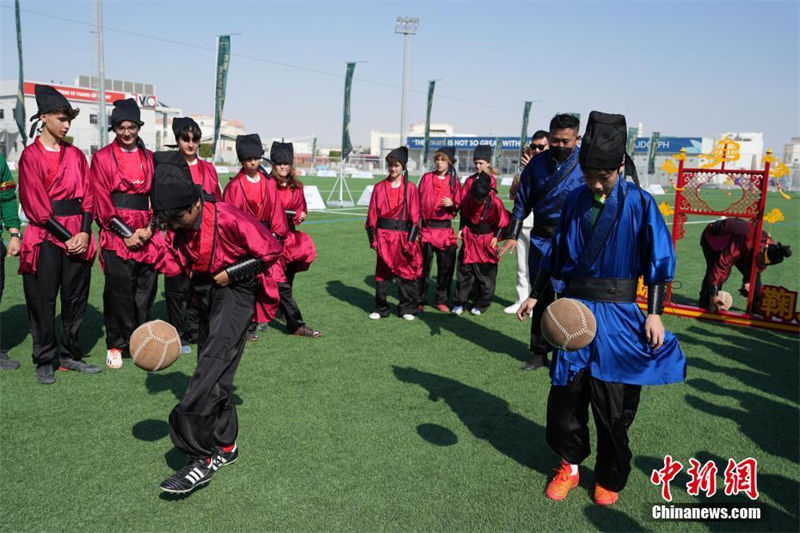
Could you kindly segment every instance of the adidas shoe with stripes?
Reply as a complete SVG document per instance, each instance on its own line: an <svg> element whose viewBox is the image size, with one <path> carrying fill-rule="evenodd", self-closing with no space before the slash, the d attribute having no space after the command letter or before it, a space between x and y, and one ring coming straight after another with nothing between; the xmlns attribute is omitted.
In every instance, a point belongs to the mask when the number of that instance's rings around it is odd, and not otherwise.
<svg viewBox="0 0 800 533"><path fill-rule="evenodd" d="M165 492L181 494L190 492L200 486L209 482L215 470L213 462L209 462L204 457L191 462L168 478L162 482L160 486L161 490Z"/></svg>
<svg viewBox="0 0 800 533"><path fill-rule="evenodd" d="M217 450L217 452L212 458L212 467L215 471L224 466L230 465L238 459L238 446L234 443L233 449L226 453L220 446Z"/></svg>

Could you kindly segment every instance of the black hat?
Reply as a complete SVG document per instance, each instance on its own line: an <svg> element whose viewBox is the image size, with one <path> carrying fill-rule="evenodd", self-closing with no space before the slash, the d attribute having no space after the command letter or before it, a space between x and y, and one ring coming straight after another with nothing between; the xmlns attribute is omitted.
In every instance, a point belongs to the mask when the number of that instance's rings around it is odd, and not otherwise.
<svg viewBox="0 0 800 533"><path fill-rule="evenodd" d="M782 262L786 257L790 257L792 253L791 247L787 245L783 245L779 242L776 244L772 244L767 247L766 255L770 265L778 264Z"/></svg>
<svg viewBox="0 0 800 533"><path fill-rule="evenodd" d="M480 172L473 180L470 191L475 198L479 200L485 199L491 193L491 178L486 172Z"/></svg>
<svg viewBox="0 0 800 533"><path fill-rule="evenodd" d="M274 141L272 144L270 152L270 160L274 165L285 164L293 165L293 144Z"/></svg>
<svg viewBox="0 0 800 533"><path fill-rule="evenodd" d="M405 146L401 146L391 151L386 157L387 163L390 158L393 158L400 162L403 168L405 169L407 164L408 158L408 148Z"/></svg>
<svg viewBox="0 0 800 533"><path fill-rule="evenodd" d="M109 124L109 131L112 131L119 123L126 121L131 121L141 127L144 123L140 119L140 109L133 98L126 99L121 99L113 102L114 108L112 111Z"/></svg>
<svg viewBox="0 0 800 533"><path fill-rule="evenodd" d="M263 147L259 135L254 133L255 134L242 135L238 135L236 139L236 148L237 156L240 162L253 158L261 158L264 153Z"/></svg>
<svg viewBox="0 0 800 533"><path fill-rule="evenodd" d="M51 86L43 85L35 85L35 96L38 109L36 114L31 117L31 121L37 119L42 115L49 113L57 109L68 108L73 111L77 111L77 109L72 108L67 99L61 93Z"/></svg>
<svg viewBox="0 0 800 533"><path fill-rule="evenodd" d="M193 183L188 165L183 157L179 152L172 151L154 152L154 168L153 181L150 193L152 207L155 212L171 209L180 209L189 207L194 204L200 196L200 188Z"/></svg>
<svg viewBox="0 0 800 533"><path fill-rule="evenodd" d="M199 132L202 137L202 132L197 122L190 117L175 117L172 122L172 130L176 140L180 132L184 131L188 131L195 130ZM200 139L194 139L199 142Z"/></svg>
<svg viewBox="0 0 800 533"><path fill-rule="evenodd" d="M455 147L440 147L435 153L441 153L447 156L451 164L454 164L458 161L455 157L456 151Z"/></svg>
<svg viewBox="0 0 800 533"><path fill-rule="evenodd" d="M492 155L493 151L491 145L485 144L479 144L474 151L473 160L483 160L489 162L492 160Z"/></svg>
<svg viewBox="0 0 800 533"><path fill-rule="evenodd" d="M626 154L627 130L625 115L603 113L598 111L592 111L589 116L585 132L582 139L579 155L580 166L584 171L588 168L599 169L612 169L619 168L622 164Z"/></svg>

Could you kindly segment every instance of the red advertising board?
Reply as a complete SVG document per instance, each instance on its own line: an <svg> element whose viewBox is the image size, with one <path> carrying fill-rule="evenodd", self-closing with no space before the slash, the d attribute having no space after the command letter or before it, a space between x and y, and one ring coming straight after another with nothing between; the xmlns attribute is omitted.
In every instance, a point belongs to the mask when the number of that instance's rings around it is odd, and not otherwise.
<svg viewBox="0 0 800 533"><path fill-rule="evenodd" d="M73 101L98 103L98 91L93 89L77 87L48 84L57 90L69 100ZM135 99L140 107L155 107L155 97L142 95L131 94L115 91L105 91L105 97L106 103L110 105L117 100L132 97ZM24 84L24 94L30 96L35 96L35 85L38 83L25 81Z"/></svg>

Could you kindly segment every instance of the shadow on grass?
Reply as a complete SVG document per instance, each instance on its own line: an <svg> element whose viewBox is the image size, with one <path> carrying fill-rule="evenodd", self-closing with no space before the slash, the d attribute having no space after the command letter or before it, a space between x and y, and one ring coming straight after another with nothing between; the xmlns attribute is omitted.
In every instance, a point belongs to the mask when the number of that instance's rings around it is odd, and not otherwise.
<svg viewBox="0 0 800 533"><path fill-rule="evenodd" d="M152 442L159 440L165 437L169 434L169 425L165 420L147 419L136 423L132 428L132 435L136 438L143 441Z"/></svg>
<svg viewBox="0 0 800 533"><path fill-rule="evenodd" d="M788 459L796 464L800 450L797 435L797 425L798 409L782 402L778 402L761 395L739 390L728 389L704 379L687 380L687 384L702 392L719 396L723 398L737 398L741 409L716 404L693 395L686 395L686 401L690 406L714 416L731 420L738 424L741 432L760 448L770 454Z"/></svg>
<svg viewBox="0 0 800 533"><path fill-rule="evenodd" d="M394 374L399 381L420 386L427 390L431 401L444 400L474 436L487 441L498 451L522 465L549 476L556 459L548 452L541 453L546 448L535 443L545 443L544 427L510 410L508 402L499 397L449 378L421 371L415 368L392 366Z"/></svg>
<svg viewBox="0 0 800 533"><path fill-rule="evenodd" d="M18 304L9 308L0 315L0 331L2 334L0 337L0 346L9 351L22 344L29 333L29 326L26 306L22 304Z"/></svg>
<svg viewBox="0 0 800 533"><path fill-rule="evenodd" d="M458 437L449 429L441 425L429 423L417 425L417 432L423 439L432 444L439 446L450 446L456 444L458 441Z"/></svg>
<svg viewBox="0 0 800 533"><path fill-rule="evenodd" d="M164 374L152 372L147 373L145 385L150 394L155 394L166 391L172 392L178 402L182 398L192 377L177 371ZM232 388L232 395L234 404L238 406L243 404L243 400L235 393L236 387L235 384Z"/></svg>
<svg viewBox="0 0 800 533"><path fill-rule="evenodd" d="M717 417L725 417L737 423L743 434L763 450L796 463L800 454L800 446L798 442L798 403L797 376L800 371L796 350L797 342L794 337L773 332L748 329L744 335L740 329L723 338L710 336L707 330L699 326L692 326L679 338L684 347L694 345L713 352L723 358L739 364L732 366L720 364L703 358L693 357L689 359L690 367L736 378L742 387L725 388L707 379L690 379L687 384L700 392L719 397L726 404L732 399L738 400L738 408L720 404L708 399L693 395L687 395L686 402L694 408ZM773 400L770 396L782 397L786 402Z"/></svg>
<svg viewBox="0 0 800 533"><path fill-rule="evenodd" d="M3 312L0 324L2 335L0 339L0 346L10 351L22 344L29 335L29 325L26 305L18 304ZM104 336L104 315L93 305L89 304L81 324L79 335L79 343L85 354L90 354L92 350ZM56 314L55 328L57 339L61 338L61 325L60 314ZM56 312L60 307L60 300L56 305Z"/></svg>
<svg viewBox="0 0 800 533"><path fill-rule="evenodd" d="M479 318L474 320L460 318L450 314L435 312L423 312L416 316L429 326L431 336L438 335L444 330L452 332L457 336L473 343L485 350L491 352L506 354L522 362L528 361L529 349L526 344L503 333L479 324ZM363 289L346 285L339 281L330 281L326 287L330 295L361 309L368 313L372 311L374 306L374 296ZM371 276L364 280L368 285L375 286Z"/></svg>
<svg viewBox="0 0 800 533"><path fill-rule="evenodd" d="M597 531L649 531L639 522L624 513L609 506L589 505L584 508L584 513Z"/></svg>
<svg viewBox="0 0 800 533"><path fill-rule="evenodd" d="M335 298L361 309L366 313L371 313L374 307L374 296L363 289L348 286L337 280L327 282L326 291Z"/></svg>

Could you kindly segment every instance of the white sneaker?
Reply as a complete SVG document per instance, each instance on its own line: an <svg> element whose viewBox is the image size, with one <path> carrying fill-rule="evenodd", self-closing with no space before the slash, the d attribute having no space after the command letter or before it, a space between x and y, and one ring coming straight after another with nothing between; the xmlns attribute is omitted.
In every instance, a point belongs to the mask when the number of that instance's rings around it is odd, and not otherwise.
<svg viewBox="0 0 800 533"><path fill-rule="evenodd" d="M369 319L374 320L378 320L382 318L380 314L376 312L373 312L368 315L368 317Z"/></svg>
<svg viewBox="0 0 800 533"><path fill-rule="evenodd" d="M516 302L509 306L504 309L504 313L509 314L516 314L516 313L521 305L521 302Z"/></svg>
<svg viewBox="0 0 800 533"><path fill-rule="evenodd" d="M106 367L113 369L118 369L122 367L123 363L122 358L122 354L121 350L114 348L107 350Z"/></svg>
<svg viewBox="0 0 800 533"><path fill-rule="evenodd" d="M402 317L404 320L411 321L415 320L415 315L411 314L404 314Z"/></svg>
<svg viewBox="0 0 800 533"><path fill-rule="evenodd" d="M463 306L455 306L452 311L452 313L458 316L459 316L463 313L464 309Z"/></svg>
<svg viewBox="0 0 800 533"><path fill-rule="evenodd" d="M479 316L483 313L478 309L476 308L472 308L470 311L472 315Z"/></svg>

